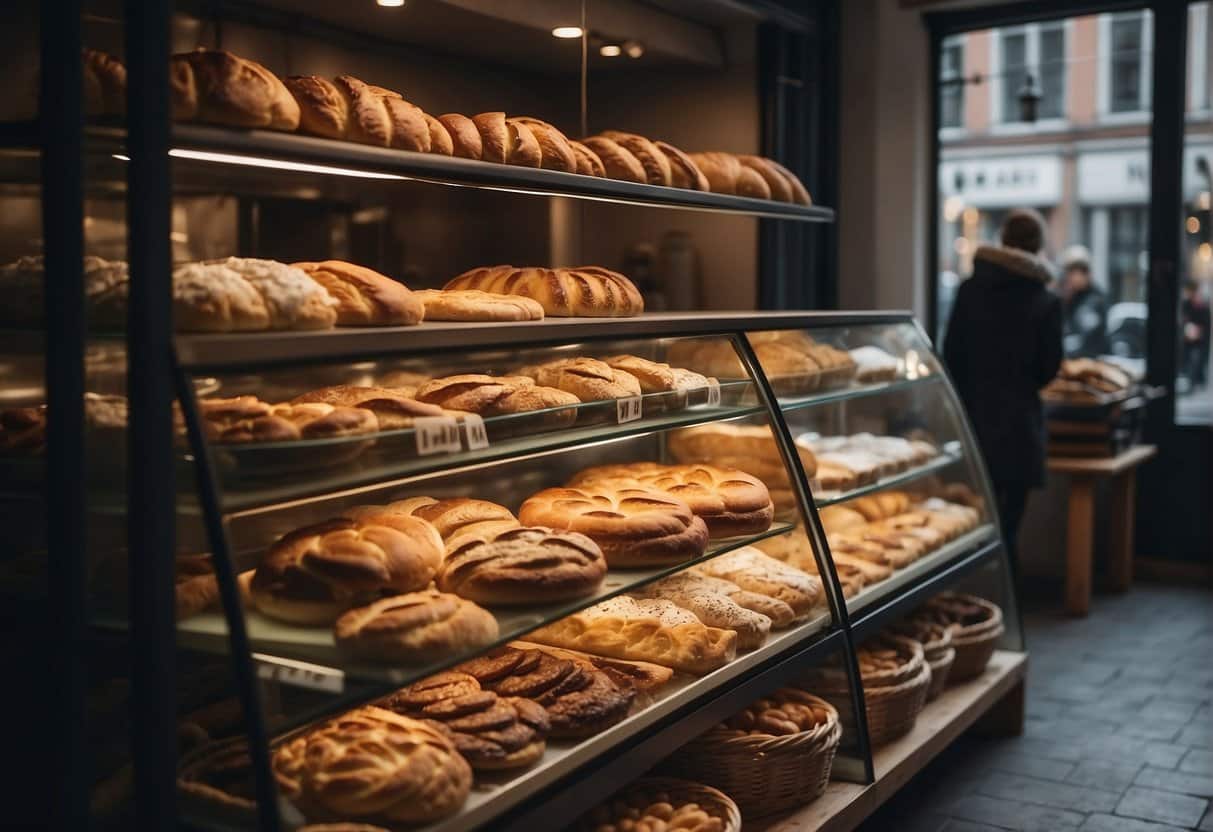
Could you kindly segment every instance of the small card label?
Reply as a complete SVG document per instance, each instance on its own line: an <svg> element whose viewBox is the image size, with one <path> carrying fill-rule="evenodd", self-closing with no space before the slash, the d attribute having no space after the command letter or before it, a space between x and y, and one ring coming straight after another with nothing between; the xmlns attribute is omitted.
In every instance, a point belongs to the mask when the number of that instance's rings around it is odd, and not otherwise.
<svg viewBox="0 0 1213 832"><path fill-rule="evenodd" d="M707 406L713 408L721 406L721 390L719 382L714 378L708 379L707 396Z"/></svg>
<svg viewBox="0 0 1213 832"><path fill-rule="evenodd" d="M257 673L259 678L293 686L331 693L342 693L344 689L344 675L339 671L299 662L292 662L282 659L275 659L271 661L259 660L257 666Z"/></svg>
<svg viewBox="0 0 1213 832"><path fill-rule="evenodd" d="M476 450L489 447L489 441L484 421L480 415L469 413L463 419L468 450Z"/></svg>
<svg viewBox="0 0 1213 832"><path fill-rule="evenodd" d="M617 398L617 422L621 424L624 423L637 420L642 417L642 397Z"/></svg>
<svg viewBox="0 0 1213 832"><path fill-rule="evenodd" d="M414 421L417 452L419 456L458 452L462 449L458 422L452 417L418 417Z"/></svg>

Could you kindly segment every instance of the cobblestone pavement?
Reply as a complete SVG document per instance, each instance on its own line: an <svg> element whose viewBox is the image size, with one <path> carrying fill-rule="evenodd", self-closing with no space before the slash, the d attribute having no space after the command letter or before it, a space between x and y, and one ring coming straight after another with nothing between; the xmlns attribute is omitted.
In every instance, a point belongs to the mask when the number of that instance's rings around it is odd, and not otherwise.
<svg viewBox="0 0 1213 832"><path fill-rule="evenodd" d="M992 832L1007 830L1030 832L1176 832L1183 830L1213 831L1213 593L1201 589L1139 584L1126 595L1096 597L1087 620L1061 617L1057 593L1050 593L1050 608L1029 612L1024 618L1030 658L1026 725L1022 737L1007 739L962 738L902 789L861 827L861 832Z"/></svg>

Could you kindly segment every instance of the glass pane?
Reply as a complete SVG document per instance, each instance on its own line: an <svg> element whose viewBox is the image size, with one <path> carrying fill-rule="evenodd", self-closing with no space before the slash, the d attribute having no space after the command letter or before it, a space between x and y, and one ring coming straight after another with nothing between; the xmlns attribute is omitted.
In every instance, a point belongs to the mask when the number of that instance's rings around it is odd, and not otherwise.
<svg viewBox="0 0 1213 832"><path fill-rule="evenodd" d="M1142 70L1143 66L1143 18L1139 13L1129 17L1118 17L1111 22L1111 83L1110 109L1114 112L1136 111L1143 108Z"/></svg>
<svg viewBox="0 0 1213 832"><path fill-rule="evenodd" d="M1001 41L1001 89L1002 121L1010 123L1020 121L1019 92L1026 82L1028 73L1027 65L1027 33L1020 32L1012 34L1003 34Z"/></svg>
<svg viewBox="0 0 1213 832"><path fill-rule="evenodd" d="M945 44L941 54L941 80L944 84L941 88L941 127L962 127L965 87L963 79L964 65L963 43L953 41Z"/></svg>
<svg viewBox="0 0 1213 832"><path fill-rule="evenodd" d="M1176 421L1181 424L1206 425L1213 423L1213 392L1209 385L1210 370L1211 300L1213 293L1213 174L1213 132L1209 128L1209 90L1213 83L1213 67L1209 52L1211 3L1191 4L1189 16L1188 113L1183 162L1183 195L1184 203L1180 273L1181 289L1180 306L1179 361L1175 383L1176 399Z"/></svg>
<svg viewBox="0 0 1213 832"><path fill-rule="evenodd" d="M1064 115L1066 74L1065 33L1064 24L1040 29L1040 46L1039 73L1042 97L1039 106L1039 118L1060 118Z"/></svg>

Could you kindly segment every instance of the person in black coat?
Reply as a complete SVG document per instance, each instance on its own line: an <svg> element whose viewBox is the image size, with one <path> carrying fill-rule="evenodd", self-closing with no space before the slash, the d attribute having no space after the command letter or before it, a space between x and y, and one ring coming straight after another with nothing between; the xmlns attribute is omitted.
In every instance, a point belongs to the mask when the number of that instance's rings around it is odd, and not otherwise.
<svg viewBox="0 0 1213 832"><path fill-rule="evenodd" d="M943 356L972 423L990 473L1012 567L1017 571L1016 541L1029 490L1044 483L1046 443L1043 410L1038 391L1056 375L1062 359L1062 311L1059 299L1049 289L1053 268L1038 254L1044 248L1044 222L1034 210L1011 211L1000 229L1002 246L980 246L975 254L973 275L959 287L944 341Z"/></svg>

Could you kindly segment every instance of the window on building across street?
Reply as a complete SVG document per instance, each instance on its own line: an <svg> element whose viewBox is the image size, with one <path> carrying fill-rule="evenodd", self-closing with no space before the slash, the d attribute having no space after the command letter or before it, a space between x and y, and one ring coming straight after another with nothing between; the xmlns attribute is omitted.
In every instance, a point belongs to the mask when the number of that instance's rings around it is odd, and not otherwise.
<svg viewBox="0 0 1213 832"><path fill-rule="evenodd" d="M1004 32L1001 37L1000 47L1001 63L1001 113L1003 122L1016 122L1021 120L1018 98L1020 90L1026 81L1029 70L1028 65L1028 33L1022 30L1015 32Z"/></svg>
<svg viewBox="0 0 1213 832"><path fill-rule="evenodd" d="M1019 96L1030 74L1041 94L1037 115L1041 119L1058 119L1066 116L1065 94L1067 57L1066 52L1066 23L1057 23L1033 25L1018 29L1004 30L999 33L999 94L1000 120L1004 123L1022 122Z"/></svg>
<svg viewBox="0 0 1213 832"><path fill-rule="evenodd" d="M1146 15L1142 12L1112 16L1108 30L1109 78L1108 110L1113 113L1146 110L1149 106L1149 90L1146 77Z"/></svg>
<svg viewBox="0 0 1213 832"><path fill-rule="evenodd" d="M1039 79L1042 96L1039 106L1039 118L1062 118L1065 112L1065 89L1066 67L1065 34L1064 24L1061 23L1041 28L1040 37Z"/></svg>
<svg viewBox="0 0 1213 832"><path fill-rule="evenodd" d="M942 45L940 75L942 85L940 103L941 126L947 128L956 128L963 127L963 121L965 86L963 82L964 68L964 38L954 37L946 40Z"/></svg>

